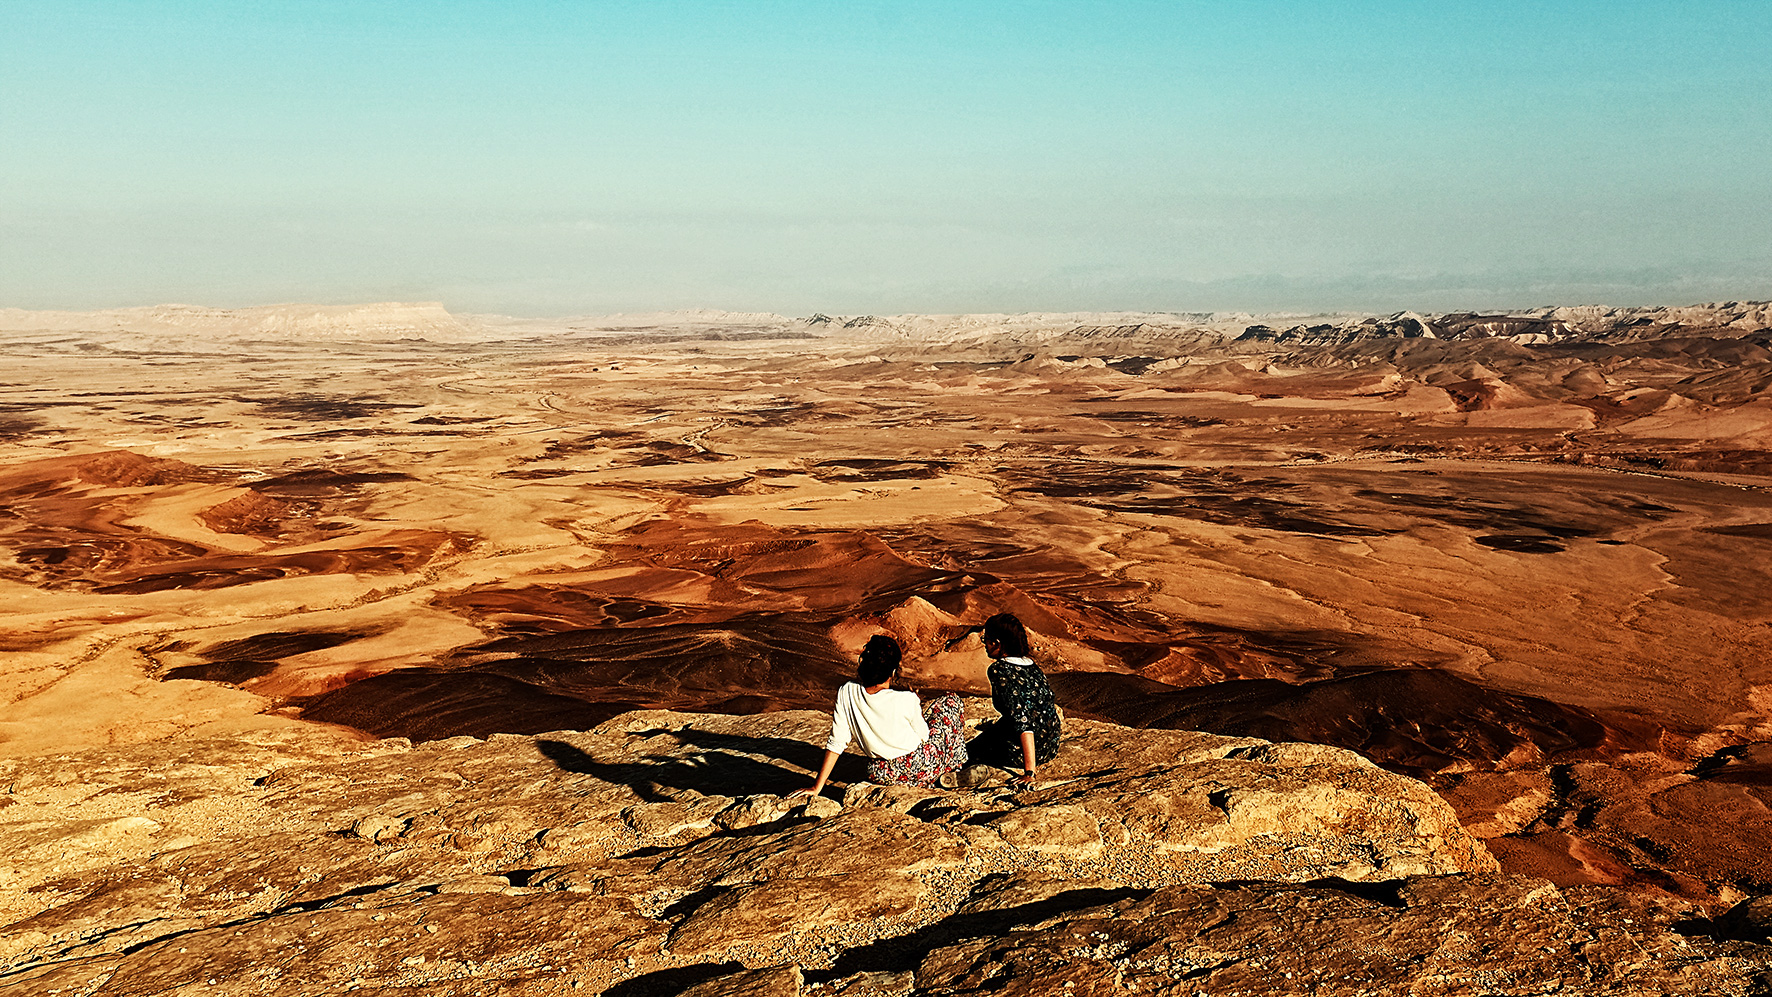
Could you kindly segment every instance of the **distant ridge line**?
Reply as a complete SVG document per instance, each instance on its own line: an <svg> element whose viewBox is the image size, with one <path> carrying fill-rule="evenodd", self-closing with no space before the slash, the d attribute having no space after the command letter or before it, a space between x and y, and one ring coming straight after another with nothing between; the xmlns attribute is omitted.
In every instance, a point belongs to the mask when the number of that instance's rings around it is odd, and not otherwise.
<svg viewBox="0 0 1772 997"><path fill-rule="evenodd" d="M143 338L147 343L165 337L223 340L422 341L452 343L572 338L596 342L750 341L771 339L972 346L1151 342L1172 344L1178 341L1235 343L1248 350L1337 345L1375 339L1503 339L1526 345L1577 339L1630 342L1679 336L1734 338L1772 328L1772 301L1731 301L1672 306L1552 306L1496 311L1360 313L1134 312L1045 312L934 315L846 315L819 313L797 318L771 313L705 309L545 319L451 313L440 302L388 302L340 305L290 303L236 308L170 304L78 312L0 308L0 333L80 333Z"/></svg>

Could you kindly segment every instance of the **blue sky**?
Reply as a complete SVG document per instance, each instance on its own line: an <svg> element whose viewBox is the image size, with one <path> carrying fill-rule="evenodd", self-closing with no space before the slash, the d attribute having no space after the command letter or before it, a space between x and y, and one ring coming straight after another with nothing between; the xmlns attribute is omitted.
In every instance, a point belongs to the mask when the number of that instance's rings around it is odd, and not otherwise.
<svg viewBox="0 0 1772 997"><path fill-rule="evenodd" d="M1772 296L1772 10L1765 2L1606 3L764 2L105 2L0 0L0 307L88 308L176 301L230 306L287 301L441 300L455 310L540 315L703 307L809 313L926 311L1496 308L1551 303L1665 303Z"/></svg>

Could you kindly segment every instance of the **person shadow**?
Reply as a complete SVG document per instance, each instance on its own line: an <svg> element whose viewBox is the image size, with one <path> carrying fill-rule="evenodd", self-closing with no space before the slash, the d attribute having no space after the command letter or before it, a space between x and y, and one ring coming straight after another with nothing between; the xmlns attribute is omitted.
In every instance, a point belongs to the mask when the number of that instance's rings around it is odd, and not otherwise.
<svg viewBox="0 0 1772 997"><path fill-rule="evenodd" d="M602 760L568 742L546 739L536 740L538 751L565 771L625 786L647 803L678 799L684 793L739 797L762 794L783 795L810 786L823 759L822 746L788 738L727 735L687 728L636 735L649 739L667 739L637 760ZM866 779L865 760L847 752L840 756L823 795L840 798L846 786Z"/></svg>

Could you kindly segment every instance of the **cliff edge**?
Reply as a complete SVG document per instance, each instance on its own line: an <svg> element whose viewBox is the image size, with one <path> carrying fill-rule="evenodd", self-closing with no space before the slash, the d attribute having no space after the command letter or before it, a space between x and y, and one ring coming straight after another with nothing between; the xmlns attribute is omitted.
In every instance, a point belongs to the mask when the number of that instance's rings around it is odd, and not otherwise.
<svg viewBox="0 0 1772 997"><path fill-rule="evenodd" d="M1483 993L1750 992L1768 964L1761 946L1675 932L1676 922L1702 923L1701 911L1681 901L1498 876L1494 860L1427 787L1338 748L1070 721L1064 750L1032 792L993 787L962 791L869 786L847 756L826 798L785 797L810 781L827 720L813 711L723 716L642 710L585 731L430 742L372 741L349 751L298 729L238 739L148 743L0 762L0 839L7 841L0 891L0 992L93 995L205 994L882 993Z"/></svg>

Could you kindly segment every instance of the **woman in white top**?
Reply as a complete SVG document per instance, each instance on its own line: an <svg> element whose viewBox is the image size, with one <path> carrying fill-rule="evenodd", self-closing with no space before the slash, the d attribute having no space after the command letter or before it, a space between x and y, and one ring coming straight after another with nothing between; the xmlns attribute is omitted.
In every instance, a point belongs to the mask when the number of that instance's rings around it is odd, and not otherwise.
<svg viewBox="0 0 1772 997"><path fill-rule="evenodd" d="M943 774L959 770L967 762L960 698L950 693L930 703L926 715L915 692L890 689L891 680L898 674L902 655L897 641L882 635L872 636L859 658L856 681L844 684L838 691L823 763L814 785L795 794L815 795L823 791L839 755L853 740L872 760L866 769L870 782L934 786Z"/></svg>

